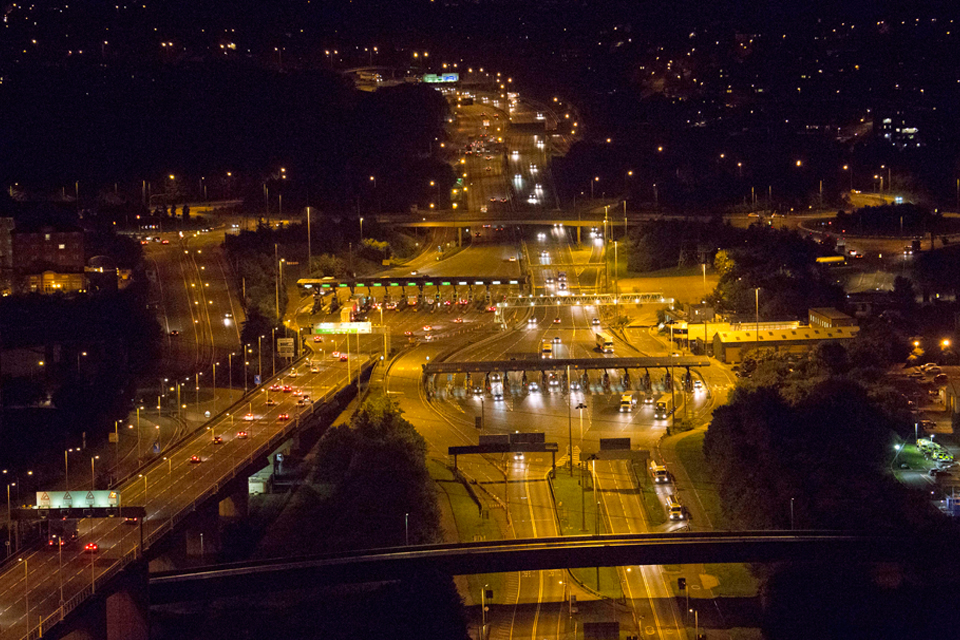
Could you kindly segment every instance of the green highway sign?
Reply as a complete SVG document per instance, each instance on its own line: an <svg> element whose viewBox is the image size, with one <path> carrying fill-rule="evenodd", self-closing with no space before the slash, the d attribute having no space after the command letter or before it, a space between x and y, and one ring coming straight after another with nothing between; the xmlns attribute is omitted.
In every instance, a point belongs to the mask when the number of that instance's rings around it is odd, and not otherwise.
<svg viewBox="0 0 960 640"><path fill-rule="evenodd" d="M369 322L346 322L336 323L329 322L325 323L319 323L314 326L314 334L367 334L372 333L372 324Z"/></svg>

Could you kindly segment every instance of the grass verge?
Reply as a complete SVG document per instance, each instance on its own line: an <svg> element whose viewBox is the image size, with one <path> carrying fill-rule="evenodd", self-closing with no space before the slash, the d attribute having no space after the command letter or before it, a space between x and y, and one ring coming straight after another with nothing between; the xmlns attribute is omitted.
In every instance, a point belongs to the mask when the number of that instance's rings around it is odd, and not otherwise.
<svg viewBox="0 0 960 640"><path fill-rule="evenodd" d="M710 521L715 529L729 529L722 512L717 486L710 477L703 451L703 442L706 431L700 431L678 440L676 449L677 454L692 483L702 505ZM718 580L719 584L713 591L717 597L754 597L758 595L759 585L746 564L738 563L728 564L704 564L704 571Z"/></svg>
<svg viewBox="0 0 960 640"><path fill-rule="evenodd" d="M641 502L648 525L651 529L666 523L666 516L664 507L655 491L655 487L648 471L645 465L634 463L633 468L634 474L640 483Z"/></svg>
<svg viewBox="0 0 960 640"><path fill-rule="evenodd" d="M717 486L713 481L709 474L703 450L703 442L706 431L700 431L679 439L676 445L677 454L691 481L708 518L714 529L729 529L723 515Z"/></svg>

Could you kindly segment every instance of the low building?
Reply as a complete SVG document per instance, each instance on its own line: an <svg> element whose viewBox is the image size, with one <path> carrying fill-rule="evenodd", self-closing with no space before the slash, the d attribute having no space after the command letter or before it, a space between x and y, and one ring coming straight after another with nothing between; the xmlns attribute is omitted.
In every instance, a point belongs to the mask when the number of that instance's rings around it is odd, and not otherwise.
<svg viewBox="0 0 960 640"><path fill-rule="evenodd" d="M813 308L809 309L809 325L812 327L831 328L856 325L856 320L852 317L832 307L826 308Z"/></svg>
<svg viewBox="0 0 960 640"><path fill-rule="evenodd" d="M34 227L18 227L12 233L13 259L13 272L20 291L25 292L53 293L82 291L86 288L83 230L72 226L43 225Z"/></svg>
<svg viewBox="0 0 960 640"><path fill-rule="evenodd" d="M713 356L722 362L733 364L741 362L745 354L751 351L760 351L780 353L807 353L821 343L831 341L845 342L853 339L859 331L859 327L847 326L832 328L808 327L788 329L762 329L758 332L755 328L716 332L713 341Z"/></svg>

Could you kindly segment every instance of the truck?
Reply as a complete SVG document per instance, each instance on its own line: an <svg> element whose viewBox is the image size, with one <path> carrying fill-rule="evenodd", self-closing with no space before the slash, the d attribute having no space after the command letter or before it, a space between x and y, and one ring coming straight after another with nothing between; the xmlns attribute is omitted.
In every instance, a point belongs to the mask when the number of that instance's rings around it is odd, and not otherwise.
<svg viewBox="0 0 960 640"><path fill-rule="evenodd" d="M549 359L553 357L553 353L552 342L548 340L543 340L541 343L540 354L542 359Z"/></svg>
<svg viewBox="0 0 960 640"><path fill-rule="evenodd" d="M605 332L600 331L595 333L595 337L597 348L601 353L614 353L613 337Z"/></svg>
<svg viewBox="0 0 960 640"><path fill-rule="evenodd" d="M623 394L622 393L619 408L619 412L631 412L637 403L637 399L634 393L628 392Z"/></svg>
<svg viewBox="0 0 960 640"><path fill-rule="evenodd" d="M670 483L670 476L665 466L656 464L655 462L651 462L650 468L651 476L654 482L658 484Z"/></svg>

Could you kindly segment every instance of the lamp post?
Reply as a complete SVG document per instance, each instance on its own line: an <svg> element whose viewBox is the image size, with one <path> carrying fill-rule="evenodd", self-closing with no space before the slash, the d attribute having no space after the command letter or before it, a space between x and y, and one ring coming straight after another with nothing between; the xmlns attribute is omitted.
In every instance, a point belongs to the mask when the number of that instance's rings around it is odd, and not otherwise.
<svg viewBox="0 0 960 640"><path fill-rule="evenodd" d="M65 489L69 492L69 466L68 453L75 450L71 448L64 450L65 474Z"/></svg>
<svg viewBox="0 0 960 640"><path fill-rule="evenodd" d="M95 478L95 462L100 456L92 456L90 460L91 464L91 489L96 491Z"/></svg>
<svg viewBox="0 0 960 640"><path fill-rule="evenodd" d="M263 380L262 375L262 341L263 335L258 337L258 378L262 381Z"/></svg>
<svg viewBox="0 0 960 640"><path fill-rule="evenodd" d="M215 416L216 412L216 368L219 363L215 362L212 365L212 382L213 404L213 413ZM139 425L138 428L139 431Z"/></svg>
<svg viewBox="0 0 960 640"><path fill-rule="evenodd" d="M20 558L17 562L23 562L25 570L24 574L25 588L25 620L28 631L29 629L29 595L28 572L28 558Z"/></svg>
<svg viewBox="0 0 960 640"><path fill-rule="evenodd" d="M228 387L232 392L232 359L235 353L230 353L228 356Z"/></svg>
<svg viewBox="0 0 960 640"><path fill-rule="evenodd" d="M573 477L573 456L574 454L572 436L572 392L570 384L570 377L571 373L569 364L567 367L567 374L566 378L567 390L570 397L568 397L568 427L569 449L569 455L570 457L569 466L571 478Z"/></svg>
<svg viewBox="0 0 960 640"><path fill-rule="evenodd" d="M599 177L595 176L590 182L591 194L591 200L595 199L594 198L594 183L599 181Z"/></svg>
<svg viewBox="0 0 960 640"><path fill-rule="evenodd" d="M137 441L138 463L139 464L141 460L141 435L140 412L143 406L138 406L136 409L137 433Z"/></svg>
<svg viewBox="0 0 960 640"><path fill-rule="evenodd" d="M271 328L271 346L272 368L272 377L276 375L276 340L275 335L276 331L276 327Z"/></svg>
<svg viewBox="0 0 960 640"><path fill-rule="evenodd" d="M580 437L581 443L583 438L583 409L586 409L588 407L581 401L575 408L579 411L580 431Z"/></svg>
<svg viewBox="0 0 960 640"><path fill-rule="evenodd" d="M757 350L759 350L759 287L755 288L756 320L756 334Z"/></svg>
<svg viewBox="0 0 960 640"><path fill-rule="evenodd" d="M363 240L363 223L364 219L363 217L359 217L360 238L361 244Z"/></svg>
<svg viewBox="0 0 960 640"><path fill-rule="evenodd" d="M7 551L8 556L12 551L12 529L11 506L11 499L10 490L11 486L16 486L16 482L12 483L7 483L6 487L7 497L7 528L8 532Z"/></svg>
<svg viewBox="0 0 960 640"><path fill-rule="evenodd" d="M311 207L307 205L306 209L308 250L307 271L307 276L309 277L311 273L312 255L311 221Z"/></svg>

